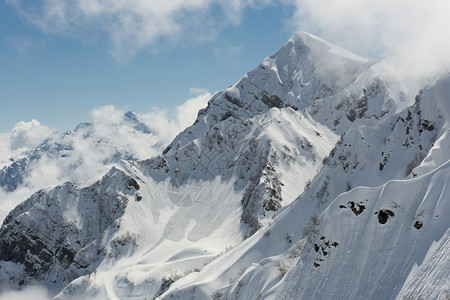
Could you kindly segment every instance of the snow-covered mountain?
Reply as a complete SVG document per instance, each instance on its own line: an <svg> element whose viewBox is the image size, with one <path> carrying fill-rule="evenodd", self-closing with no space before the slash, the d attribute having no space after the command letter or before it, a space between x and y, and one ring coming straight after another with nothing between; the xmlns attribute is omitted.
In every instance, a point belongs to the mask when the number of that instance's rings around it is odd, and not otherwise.
<svg viewBox="0 0 450 300"><path fill-rule="evenodd" d="M78 184L84 184L105 173L114 164L122 159L131 160L136 160L144 158L144 154L127 144L128 140L124 142L112 135L118 130L127 130L126 134L135 138L146 138L147 145L152 142L152 132L142 120L133 112L129 111L123 115L120 121L108 124L108 130L103 130L106 124L88 123L80 123L74 130L63 133L55 133L41 143L34 149L25 151L17 156L10 158L8 163L0 170L0 187L9 192L13 192L22 185L30 185L29 178L33 176L33 172L40 170L42 165L50 164L49 168L54 167L56 173L48 183L53 185L70 180ZM157 145L158 141L157 137L153 137L154 143L150 147L162 149L163 145ZM118 132L119 136L124 134Z"/></svg>
<svg viewBox="0 0 450 300"><path fill-rule="evenodd" d="M80 186L69 182L56 187L39 191L12 211L6 218L0 231L0 289L17 289L29 285L44 285L58 299L312 299L389 299L402 298L446 299L450 294L449 212L450 152L449 146L450 74L422 91L412 100L398 89L399 84L385 76L375 64L307 33L297 33L277 52L241 78L236 84L214 95L206 108L200 111L194 124L180 133L160 155L146 160L116 160L115 167L95 183Z"/></svg>

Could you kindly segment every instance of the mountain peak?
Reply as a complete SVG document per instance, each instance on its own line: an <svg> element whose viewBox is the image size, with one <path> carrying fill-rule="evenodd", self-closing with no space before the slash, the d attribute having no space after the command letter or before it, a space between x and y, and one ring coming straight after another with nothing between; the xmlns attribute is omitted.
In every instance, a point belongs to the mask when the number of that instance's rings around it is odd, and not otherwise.
<svg viewBox="0 0 450 300"><path fill-rule="evenodd" d="M152 133L150 129L149 128L136 113L132 111L129 111L125 113L124 116L125 121L129 122L133 127L136 130L146 134L150 134Z"/></svg>
<svg viewBox="0 0 450 300"><path fill-rule="evenodd" d="M324 52L335 55L345 58L365 63L369 62L369 60L338 46L324 40L312 34L305 32L301 32L301 31L294 34L291 38L286 44L287 45L291 44L300 47L305 46L317 54L325 54Z"/></svg>
<svg viewBox="0 0 450 300"><path fill-rule="evenodd" d="M77 125L73 131L75 132L79 132L81 130L86 130L88 129L92 131L94 126L92 122L82 122Z"/></svg>
<svg viewBox="0 0 450 300"><path fill-rule="evenodd" d="M308 33L298 32L274 54L265 58L259 67L247 74L248 80L270 94L276 95L287 104L301 109L313 104L315 100L332 95L347 87L357 79L360 74L369 69L374 63Z"/></svg>
<svg viewBox="0 0 450 300"><path fill-rule="evenodd" d="M318 100L326 98L338 93L357 80L361 74L371 68L373 63L352 53L331 44L310 34L299 31L274 54L265 58L258 67L248 72L237 83L213 96L207 108L201 111L194 125L188 128L175 139L164 151L164 155L187 144L197 138L199 133L204 133L209 129L232 116L239 119L250 119L254 116L267 113L272 107L281 108L289 107L297 111L310 106Z"/></svg>
<svg viewBox="0 0 450 300"><path fill-rule="evenodd" d="M138 120L139 117L138 116L135 112L131 111L129 111L124 114L125 118L129 119L130 120Z"/></svg>

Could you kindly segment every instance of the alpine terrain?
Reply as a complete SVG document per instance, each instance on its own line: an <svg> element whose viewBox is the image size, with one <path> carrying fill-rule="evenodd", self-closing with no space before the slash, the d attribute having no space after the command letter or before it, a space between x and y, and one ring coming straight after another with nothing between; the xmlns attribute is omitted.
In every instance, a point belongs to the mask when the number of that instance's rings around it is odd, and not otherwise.
<svg viewBox="0 0 450 300"><path fill-rule="evenodd" d="M306 33L297 33L277 52L230 87L212 96L207 107L199 111L195 123L180 133L159 155L143 160L122 145L98 138L89 124L80 125L75 131L45 142L36 149L14 160L0 171L0 186L12 191L22 184L30 166L43 157L50 161L57 160L78 178L36 192L7 215L0 230L0 292L39 285L46 287L55 299L450 299L450 74L427 86L417 87L418 93L411 97L401 89L401 84L385 74L379 63L367 60ZM64 158L76 146L71 135L105 154L104 167L108 168L102 177L82 172L90 165L81 158L74 164L64 165ZM136 132L152 134L133 112L125 116Z"/></svg>

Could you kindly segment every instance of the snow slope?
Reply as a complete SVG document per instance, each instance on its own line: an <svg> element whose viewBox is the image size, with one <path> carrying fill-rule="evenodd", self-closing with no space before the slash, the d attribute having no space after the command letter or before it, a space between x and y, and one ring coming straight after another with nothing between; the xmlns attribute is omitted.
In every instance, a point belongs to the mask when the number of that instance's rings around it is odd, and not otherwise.
<svg viewBox="0 0 450 300"><path fill-rule="evenodd" d="M297 33L279 50L229 88L214 95L206 108L199 112L196 122L178 135L160 155L143 161L122 160L99 181L82 189L68 182L55 188L39 191L9 214L0 230L0 290L35 284L45 285L57 299L291 299L392 299L412 296L436 299L448 296L450 262L448 258L449 216L449 160L448 141L450 102L450 76L445 77L412 99L395 89L398 85L381 74L373 63L306 33Z"/></svg>
<svg viewBox="0 0 450 300"><path fill-rule="evenodd" d="M449 212L449 157L447 149L440 148L448 132L449 92L450 81L448 76L424 92L411 107L382 121L374 127L360 126L352 128L345 134L327 159L324 166L305 192L268 225L208 268L190 281L186 278L175 283L165 296L183 299L194 291L197 298L207 298L213 295L225 299L390 299L406 297L421 297L425 299L445 299L449 289L448 272L450 261L446 255L450 221L446 217ZM414 159L423 152L444 154L438 158L446 162L419 177L415 172L425 167ZM390 158L380 169L379 156L389 148ZM406 277L418 278L417 272L429 275L419 283ZM422 263L427 252L434 256L427 265ZM397 181L406 177L405 168L412 170L407 180ZM411 158L418 167L410 166ZM397 179L383 184L383 180ZM441 142L431 146L436 139ZM199 278L209 278L205 282ZM429 165L426 159L423 164Z"/></svg>

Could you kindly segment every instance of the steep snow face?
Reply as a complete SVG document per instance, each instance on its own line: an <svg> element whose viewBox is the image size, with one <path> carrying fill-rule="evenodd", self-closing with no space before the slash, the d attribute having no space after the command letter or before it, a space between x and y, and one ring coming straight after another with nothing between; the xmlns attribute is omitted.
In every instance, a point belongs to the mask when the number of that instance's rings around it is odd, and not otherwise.
<svg viewBox="0 0 450 300"><path fill-rule="evenodd" d="M239 119L230 117L217 124L193 141L183 146L178 144L174 147L174 151L169 151L166 155L140 163L146 175L159 180L169 178L174 186L181 186L186 182L192 180L199 180L206 181L219 176L225 181L233 180L234 192L245 190L245 194L242 200L244 207L242 221L251 227L250 234L261 226L261 214L268 218L281 207L290 203L300 193L299 189L303 188L313 177L321 167L322 161L337 140L337 136L330 132L328 128L317 123L307 114L295 111L290 108L273 108L266 114L262 114L249 119Z"/></svg>
<svg viewBox="0 0 450 300"><path fill-rule="evenodd" d="M448 118L450 93L443 92L450 84L447 77L417 96L415 105L391 116L374 127L354 126L342 138L325 162L324 166L305 192L294 202L280 211L278 217L246 241L232 249L195 276L179 280L164 294L164 298L178 297L182 299L192 294L201 299L212 297L223 299L312 299L321 298L358 299L362 297L370 299L390 299L406 297L418 297L436 299L448 296L449 284L448 280L450 261L447 256L450 221L442 216L449 214L449 184L450 169L448 151L441 149L448 131ZM439 155L440 164L433 168L429 159L421 162L425 153ZM379 156L388 149L390 154L385 164L380 164ZM421 176L415 172L426 168L430 171ZM402 179L408 176L406 180L387 181L391 179Z"/></svg>
<svg viewBox="0 0 450 300"><path fill-rule="evenodd" d="M450 163L446 163L440 168L422 177L405 181L392 181L378 188L357 188L346 194L340 195L319 218L319 227L317 236L301 253L293 269L287 273L283 283L267 297L271 299L291 299L295 296L302 299L321 298L331 295L337 298L355 299L361 297L369 299L394 299L399 292L403 283L415 265L422 265L428 251L433 252L432 245L435 241L442 244L448 239L450 220L444 217L450 210L448 201L450 176ZM448 293L448 267L450 262L447 257L442 260L436 259L432 262L439 264L436 269L433 264L427 265L444 277L433 277L425 279L430 290L424 294L419 289L417 294L411 293L413 289L405 292L407 297L424 297ZM442 254L448 252L448 248L442 247Z"/></svg>
<svg viewBox="0 0 450 300"><path fill-rule="evenodd" d="M445 131L445 121L439 112L445 109L445 103L431 99L425 102L418 97L416 104L406 109L402 112L388 117L373 127L365 126L354 126L349 129L326 159L321 174L315 178L311 190L305 192L302 197L316 199L320 205L326 205L341 193L349 190L357 186L378 186L391 179L403 179L410 175L414 177L418 174L411 171L418 166L427 155L435 142ZM431 118L430 109L435 112L435 116Z"/></svg>
<svg viewBox="0 0 450 300"><path fill-rule="evenodd" d="M391 87L391 83L385 79L376 71L376 66L365 71L347 88L332 96L322 99L316 101L306 109L315 119L326 125L337 134L342 135L346 133L349 128L353 127L354 123L359 125L374 126L387 116L396 112L398 103L404 102L404 95L400 92L393 91Z"/></svg>
<svg viewBox="0 0 450 300"><path fill-rule="evenodd" d="M450 297L450 293L448 289L449 284L448 279L450 276L449 270L450 240L450 233L448 229L447 232L438 240L434 240L423 260L414 265L397 297L399 299L424 297L426 299L447 299Z"/></svg>
<svg viewBox="0 0 450 300"><path fill-rule="evenodd" d="M425 174L445 163L450 157L450 141L449 137L450 131L450 81L450 74L440 79L432 88L426 90L418 96L417 100L420 100L424 113L431 122L428 126L434 126L434 122L445 123L442 127L440 136L437 137L433 147L429 152L427 156L420 165L411 172L410 176L416 176ZM434 107L434 103L438 102L438 107ZM422 125L427 125L426 123Z"/></svg>
<svg viewBox="0 0 450 300"><path fill-rule="evenodd" d="M256 69L250 72L236 85L237 91L231 91L232 95L241 97L255 98L271 105L283 105L301 109L310 105L316 100L335 94L356 80L361 73L370 67L373 63L307 33L297 33L274 55L266 58ZM268 99L263 96L267 93L271 96L276 96L280 99ZM283 102L278 104L279 100Z"/></svg>
<svg viewBox="0 0 450 300"><path fill-rule="evenodd" d="M211 295L220 295L224 299L318 299L331 297L341 299L395 299L397 295L416 297L438 296L445 297L448 286L448 257L443 256L449 251L445 244L448 237L449 219L441 217L448 213L448 187L450 166L448 163L423 177L402 181L392 181L380 187L374 188L361 187L342 194L320 214L310 219L304 211L311 211L307 203L294 202L291 208L282 212L278 219L262 233L256 235L212 264L195 278L179 280L165 295L168 300L172 297L183 299L192 292L200 299L206 299ZM413 278L425 273L434 275L415 283L409 280L401 293L402 286L410 273ZM254 263L255 256L265 257ZM199 280L212 276L211 280ZM422 290L417 289L414 285L421 286ZM228 283L227 277L233 278ZM292 239L290 243L286 236Z"/></svg>

